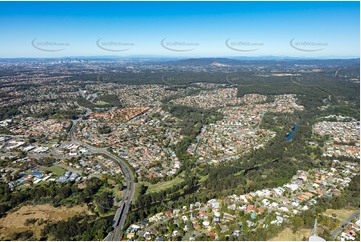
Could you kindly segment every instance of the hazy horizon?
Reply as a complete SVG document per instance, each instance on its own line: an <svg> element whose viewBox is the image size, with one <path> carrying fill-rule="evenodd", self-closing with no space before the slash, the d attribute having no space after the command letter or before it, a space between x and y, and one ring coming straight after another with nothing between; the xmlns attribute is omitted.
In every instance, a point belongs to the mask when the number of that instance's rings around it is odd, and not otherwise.
<svg viewBox="0 0 361 242"><path fill-rule="evenodd" d="M245 56L249 57L276 56L292 58L360 58L360 30L359 2L0 2L0 26L3 38L0 39L0 58L61 58L75 56L102 56L117 55L121 57L136 56L159 56L187 58L232 57Z"/></svg>
<svg viewBox="0 0 361 242"><path fill-rule="evenodd" d="M146 55L122 56L98 55L96 56L90 55L86 56L68 56L50 57L52 56L46 57L0 57L0 59L72 59L70 58L79 59L98 59L96 58L103 59L170 59L175 60L198 59L223 59L244 60L333 60L342 59L346 60L357 59L361 58L358 56L340 56L308 57L286 56L168 56Z"/></svg>

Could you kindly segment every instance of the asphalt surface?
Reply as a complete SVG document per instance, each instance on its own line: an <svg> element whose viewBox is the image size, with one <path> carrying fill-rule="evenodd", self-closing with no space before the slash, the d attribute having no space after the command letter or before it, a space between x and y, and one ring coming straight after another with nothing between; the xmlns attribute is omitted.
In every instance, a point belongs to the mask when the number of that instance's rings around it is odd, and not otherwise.
<svg viewBox="0 0 361 242"><path fill-rule="evenodd" d="M113 226L114 230L104 239L106 240L119 241L120 239L121 231L124 225L126 220L126 216L129 210L134 193L135 189L134 178L132 171L126 163L118 157L114 155L109 152L104 148L98 148L90 145L79 140L75 138L73 133L78 123L82 118L76 119L78 120L73 120L73 124L69 132L70 137L72 142L79 145L85 147L94 153L99 153L107 156L114 160L119 164L127 184L125 189L123 198L118 204L118 208L114 217L113 222ZM89 114L87 111L87 115Z"/></svg>
<svg viewBox="0 0 361 242"><path fill-rule="evenodd" d="M331 235L334 240L338 234L343 230L343 226L348 224L349 223L360 214L360 211L357 211L355 212L348 218L340 223L340 226L338 227L333 231L332 231Z"/></svg>

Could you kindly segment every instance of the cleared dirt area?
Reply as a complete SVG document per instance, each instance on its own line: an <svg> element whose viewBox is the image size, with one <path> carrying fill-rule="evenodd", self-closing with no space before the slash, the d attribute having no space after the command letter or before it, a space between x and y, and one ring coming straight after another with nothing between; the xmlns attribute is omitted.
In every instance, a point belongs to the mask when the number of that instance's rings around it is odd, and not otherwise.
<svg viewBox="0 0 361 242"><path fill-rule="evenodd" d="M302 241L303 237L309 238L309 237L311 233L311 229L301 229L299 230L295 233L292 232L292 229L288 228L285 229L275 237L269 240L272 241Z"/></svg>
<svg viewBox="0 0 361 242"><path fill-rule="evenodd" d="M49 221L53 222L67 219L76 215L80 214L89 213L89 212L86 206L77 206L69 208L65 207L54 207L48 204L38 205L30 206L32 205L23 206L19 209L9 214L5 217L0 219L0 240L9 240L13 234L23 232L29 230L33 232L35 238L39 239L41 230L45 225L45 221Z"/></svg>

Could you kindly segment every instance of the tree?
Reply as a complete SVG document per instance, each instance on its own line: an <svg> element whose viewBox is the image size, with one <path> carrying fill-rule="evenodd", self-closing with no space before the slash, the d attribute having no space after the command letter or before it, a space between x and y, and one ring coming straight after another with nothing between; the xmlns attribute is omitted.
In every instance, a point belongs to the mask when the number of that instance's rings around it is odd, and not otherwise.
<svg viewBox="0 0 361 242"><path fill-rule="evenodd" d="M111 197L111 193L107 191L103 191L96 200L97 207L99 212L104 214L105 213L109 211L113 206L113 199Z"/></svg>
<svg viewBox="0 0 361 242"><path fill-rule="evenodd" d="M294 216L296 217L293 217L291 221L292 227L292 232L295 233L301 228L304 226L304 223L302 218L298 216Z"/></svg>
<svg viewBox="0 0 361 242"><path fill-rule="evenodd" d="M108 134L112 132L111 127L107 125L102 125L104 126L99 126L97 129L100 135L101 134Z"/></svg>

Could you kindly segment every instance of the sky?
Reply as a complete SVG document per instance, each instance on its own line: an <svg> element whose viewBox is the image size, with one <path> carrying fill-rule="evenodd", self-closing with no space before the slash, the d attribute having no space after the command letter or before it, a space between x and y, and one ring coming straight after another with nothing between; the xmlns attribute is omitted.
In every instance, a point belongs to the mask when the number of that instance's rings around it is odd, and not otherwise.
<svg viewBox="0 0 361 242"><path fill-rule="evenodd" d="M0 58L31 57L104 56L150 56L205 57L260 56L319 57L325 58L350 57L359 57L360 49L360 2L354 2L0 2Z"/></svg>

